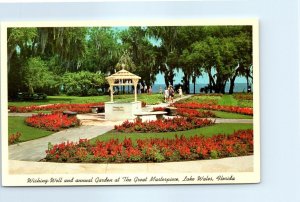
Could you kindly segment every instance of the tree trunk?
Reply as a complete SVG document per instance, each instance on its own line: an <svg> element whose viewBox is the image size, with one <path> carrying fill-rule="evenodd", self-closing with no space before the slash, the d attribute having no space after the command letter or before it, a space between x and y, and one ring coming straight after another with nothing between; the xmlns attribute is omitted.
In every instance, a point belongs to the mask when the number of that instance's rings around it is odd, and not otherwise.
<svg viewBox="0 0 300 202"><path fill-rule="evenodd" d="M184 75L183 80L183 89L186 94L189 94L190 93L189 88L189 75Z"/></svg>
<svg viewBox="0 0 300 202"><path fill-rule="evenodd" d="M210 89L210 93L212 93L213 88L216 92L216 83L213 78L213 76L212 76L210 71L208 71L209 81Z"/></svg>
<svg viewBox="0 0 300 202"><path fill-rule="evenodd" d="M246 92L248 92L249 84L249 78L247 74L246 78L247 86Z"/></svg>
<svg viewBox="0 0 300 202"><path fill-rule="evenodd" d="M10 71L10 66L12 57L15 51L15 49L13 50L11 50L8 55L7 62L7 73L11 72Z"/></svg>
<svg viewBox="0 0 300 202"><path fill-rule="evenodd" d="M230 79L230 85L229 94L233 94L233 92L235 84L234 82L235 82L236 75L235 75L231 78Z"/></svg>
<svg viewBox="0 0 300 202"><path fill-rule="evenodd" d="M30 94L34 94L34 90L32 86L30 84L29 86L28 89L29 87L29 92Z"/></svg>

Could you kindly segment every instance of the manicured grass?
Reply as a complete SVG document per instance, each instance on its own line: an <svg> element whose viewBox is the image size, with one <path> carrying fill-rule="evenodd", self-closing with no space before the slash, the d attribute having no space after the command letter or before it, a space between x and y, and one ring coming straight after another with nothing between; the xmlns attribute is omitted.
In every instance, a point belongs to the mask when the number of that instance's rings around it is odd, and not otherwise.
<svg viewBox="0 0 300 202"><path fill-rule="evenodd" d="M105 102L110 101L110 97L109 95L97 96L89 96L85 97L73 96L65 96L61 95L63 96L48 96L46 100L26 101L20 101L8 102L9 107L10 106L19 106L40 105L53 104L62 103L90 103ZM143 101L147 103L148 104L157 104L162 102L164 98L162 94L138 94L138 98L137 96L138 101ZM134 101L134 95L132 94L127 94L125 95L115 95L114 97L114 101L119 102L129 102Z"/></svg>
<svg viewBox="0 0 300 202"><path fill-rule="evenodd" d="M39 138L47 136L53 134L53 132L40 129L28 126L24 123L25 118L23 117L8 117L8 134L13 134L17 132L20 132L21 134L20 141L22 142Z"/></svg>
<svg viewBox="0 0 300 202"><path fill-rule="evenodd" d="M253 119L253 116L246 115L242 114L233 113L220 111L212 111L218 118L231 119Z"/></svg>
<svg viewBox="0 0 300 202"><path fill-rule="evenodd" d="M197 95L193 96L189 98L184 100L184 102L190 102L205 103L208 101L215 101L217 102L222 99L222 96L207 96L203 95L199 96L200 95Z"/></svg>
<svg viewBox="0 0 300 202"><path fill-rule="evenodd" d="M124 140L126 136L126 138L130 138L133 140L151 138L174 138L176 134L178 136L184 135L186 137L190 137L196 135L203 135L208 137L212 136L216 134L231 134L235 131L243 129L251 129L253 128L253 124L241 124L237 123L231 124L232 123L227 123L225 124L216 124L212 126L205 127L186 131L169 132L161 133L120 133L116 132L113 130L97 137L92 139L91 140L92 144L98 140L105 141L113 138L115 139Z"/></svg>
<svg viewBox="0 0 300 202"><path fill-rule="evenodd" d="M218 100L218 104L220 105L233 106L238 106L238 101L231 95L224 95L223 94L222 99Z"/></svg>
<svg viewBox="0 0 300 202"><path fill-rule="evenodd" d="M253 101L251 100L239 100L234 98L234 95L230 95L226 94L221 96L207 95L208 96L203 95L199 96L200 95L196 95L184 100L180 101L181 103L188 102L206 103L210 101L210 100L216 102L216 104L220 105L229 106L249 107L253 107Z"/></svg>
<svg viewBox="0 0 300 202"><path fill-rule="evenodd" d="M238 106L243 107L253 107L253 101L251 100L238 100Z"/></svg>

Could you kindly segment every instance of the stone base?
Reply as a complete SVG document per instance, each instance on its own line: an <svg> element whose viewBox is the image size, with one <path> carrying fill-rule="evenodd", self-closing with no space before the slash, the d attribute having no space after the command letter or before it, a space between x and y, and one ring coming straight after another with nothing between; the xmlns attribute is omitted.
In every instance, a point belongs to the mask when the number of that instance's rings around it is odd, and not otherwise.
<svg viewBox="0 0 300 202"><path fill-rule="evenodd" d="M140 101L136 101L138 102L119 103L115 102L105 102L105 118L106 120L117 121L130 119L134 119L135 118L134 114L137 113L141 112L142 110L141 111L142 106Z"/></svg>

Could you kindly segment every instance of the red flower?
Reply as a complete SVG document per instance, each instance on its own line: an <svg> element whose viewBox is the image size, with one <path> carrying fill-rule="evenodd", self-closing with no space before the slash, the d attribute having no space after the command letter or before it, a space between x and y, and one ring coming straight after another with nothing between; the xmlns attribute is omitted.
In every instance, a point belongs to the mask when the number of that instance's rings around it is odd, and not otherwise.
<svg viewBox="0 0 300 202"><path fill-rule="evenodd" d="M34 115L25 119L26 124L37 128L42 128L53 131L58 131L64 128L67 128L72 127L78 125L78 120L75 116L73 117L69 117L66 115L61 114L63 113L48 114L44 114L40 113L42 114Z"/></svg>
<svg viewBox="0 0 300 202"><path fill-rule="evenodd" d="M177 136L173 139L161 139L157 138L145 139L138 139L135 143L129 138L125 138L121 143L116 139L112 139L108 141L98 141L95 145L91 145L88 140L81 140L77 143L69 142L54 145L46 151L46 160L51 161L68 161L72 162L76 161L101 162L147 162L152 161L159 162L169 160L191 160L215 158L219 158L233 156L238 156L252 154L253 150L253 130L239 130L230 135L215 135L211 137L195 136L187 138L183 136L177 137Z"/></svg>
<svg viewBox="0 0 300 202"><path fill-rule="evenodd" d="M56 111L61 112L66 110L73 111L79 113L87 113L91 112L91 106L103 106L103 110L104 108L104 103L100 102L101 103L94 103L76 104L55 104L43 106L36 106L36 105L20 107L14 106L10 106L9 108L11 112L18 112L25 113L23 112L42 111Z"/></svg>

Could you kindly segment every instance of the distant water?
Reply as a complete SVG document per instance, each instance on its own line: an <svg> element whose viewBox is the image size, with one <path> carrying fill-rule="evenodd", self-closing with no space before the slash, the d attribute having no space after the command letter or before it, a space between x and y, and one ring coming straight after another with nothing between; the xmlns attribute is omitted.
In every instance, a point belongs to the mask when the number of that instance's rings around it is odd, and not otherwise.
<svg viewBox="0 0 300 202"><path fill-rule="evenodd" d="M234 90L234 92L247 92L247 84L245 83L235 83ZM152 87L153 94L154 93L158 93L160 87L164 90L166 86L164 85L166 84L154 84ZM200 89L208 85L206 84L196 84L195 90L196 88L196 93L200 93ZM229 91L230 86L229 83L225 86L225 92L228 93ZM190 93L194 93L194 85L192 84L190 84ZM175 83L174 85L176 85Z"/></svg>

